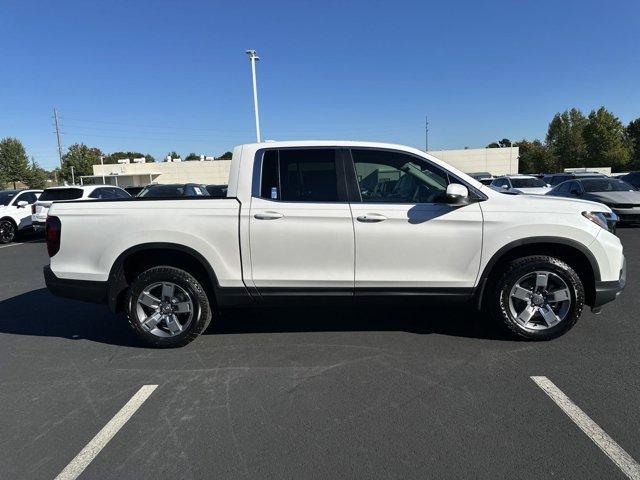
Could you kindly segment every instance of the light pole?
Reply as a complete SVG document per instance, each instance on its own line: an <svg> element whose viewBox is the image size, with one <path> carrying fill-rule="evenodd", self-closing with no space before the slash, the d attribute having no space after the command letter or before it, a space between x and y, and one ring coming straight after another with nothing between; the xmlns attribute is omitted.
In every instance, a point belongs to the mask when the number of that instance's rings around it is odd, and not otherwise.
<svg viewBox="0 0 640 480"><path fill-rule="evenodd" d="M255 50L246 50L246 54L248 55L251 62L253 89L254 110L255 114L256 132L257 142L261 142L258 102L257 91L256 75L255 64L259 59L259 58Z"/></svg>
<svg viewBox="0 0 640 480"><path fill-rule="evenodd" d="M104 156L102 155L101 154L100 158L102 173L102 183L103 185L106 184L105 176L104 171L104 162L103 164Z"/></svg>
<svg viewBox="0 0 640 480"><path fill-rule="evenodd" d="M72 185L76 186L75 185L74 168L73 164L70 168L71 168L72 180Z"/></svg>

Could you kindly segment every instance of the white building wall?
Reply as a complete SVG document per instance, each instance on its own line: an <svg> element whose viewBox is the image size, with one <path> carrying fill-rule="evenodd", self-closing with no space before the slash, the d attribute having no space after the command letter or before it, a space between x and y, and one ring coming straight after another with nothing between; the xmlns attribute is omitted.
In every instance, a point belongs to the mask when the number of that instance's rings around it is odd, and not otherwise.
<svg viewBox="0 0 640 480"><path fill-rule="evenodd" d="M449 150L437 150L428 152L439 159L448 163L466 173L481 172L488 172L494 175L513 174L518 173L519 163L518 159L519 155L519 147L510 147L505 148L491 148L471 149Z"/></svg>
<svg viewBox="0 0 640 480"><path fill-rule="evenodd" d="M214 161L197 161L167 162L136 164L126 164L120 165L114 164L93 166L93 174L97 176L118 174L118 186L141 186L150 183L150 174L153 182L162 184L179 183L227 184L231 160L216 160ZM110 184L116 181L107 179Z"/></svg>

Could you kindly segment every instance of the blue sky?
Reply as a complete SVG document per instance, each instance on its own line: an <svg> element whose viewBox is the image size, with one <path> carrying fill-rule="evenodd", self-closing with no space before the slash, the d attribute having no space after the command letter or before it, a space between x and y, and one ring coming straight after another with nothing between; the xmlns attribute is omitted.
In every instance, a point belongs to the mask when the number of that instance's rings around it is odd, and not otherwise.
<svg viewBox="0 0 640 480"><path fill-rule="evenodd" d="M228 1L51 1L5 0L0 7L2 66L0 81L0 136L16 136L45 168L57 165L56 146L51 116L54 105L60 112L64 146L79 141L106 151L139 150L161 158L169 151L219 154L236 144L254 140L250 69L244 50L252 47L259 52L258 78L264 139L332 138L389 141L424 147L424 116L428 113L430 124L430 149L484 146L497 138L543 138L553 113L575 106L587 111L604 104L626 123L640 115L640 1L484 1Z"/></svg>

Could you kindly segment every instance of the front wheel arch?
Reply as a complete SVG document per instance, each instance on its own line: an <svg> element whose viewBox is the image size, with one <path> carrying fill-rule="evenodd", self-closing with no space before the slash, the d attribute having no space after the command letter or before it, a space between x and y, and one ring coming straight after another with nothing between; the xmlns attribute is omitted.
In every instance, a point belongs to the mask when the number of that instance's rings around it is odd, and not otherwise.
<svg viewBox="0 0 640 480"><path fill-rule="evenodd" d="M598 265L592 253L582 244L573 240L559 237L531 237L512 242L504 246L495 253L487 263L480 276L476 293L475 303L478 309L484 309L486 303L487 291L491 290L501 271L507 264L515 259L535 255L543 255L555 257L565 262L577 272L583 284L585 292L585 305L593 306L595 298L595 282L600 280L600 273Z"/></svg>

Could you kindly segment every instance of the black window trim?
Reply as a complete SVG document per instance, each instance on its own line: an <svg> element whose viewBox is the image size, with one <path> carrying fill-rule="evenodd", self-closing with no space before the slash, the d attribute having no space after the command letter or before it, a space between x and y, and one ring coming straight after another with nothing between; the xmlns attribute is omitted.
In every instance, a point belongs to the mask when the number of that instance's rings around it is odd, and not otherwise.
<svg viewBox="0 0 640 480"><path fill-rule="evenodd" d="M470 202L479 202L487 200L487 196L475 187L446 169L438 165L426 158L407 151L389 148L369 147L352 146L344 148L348 152L343 160L345 164L345 169L348 185L348 192L351 203L383 203L401 205L414 205L418 204L427 205L448 205L443 202L422 203L410 202L363 202L362 200L355 169L355 162L353 158L352 150L367 150L382 151L406 155L428 163L432 167L442 172L446 176L449 183L453 183L451 179L455 179L457 183L464 185L469 191L470 196L469 198ZM346 165L350 161L350 168Z"/></svg>
<svg viewBox="0 0 640 480"><path fill-rule="evenodd" d="M335 204L348 204L349 200L347 192L347 185L346 181L344 155L340 152L346 149L344 147L330 146L298 146L294 147L276 147L259 149L256 153L254 161L254 177L259 171L259 181L252 184L252 197L276 203L311 203L316 204L320 203ZM265 153L269 151L276 151L278 156L276 164L278 171L278 190L279 196L282 190L280 183L280 151L285 150L335 150L335 156L337 191L338 201L319 201L297 200L286 200L266 198L262 196L262 184L263 162Z"/></svg>

